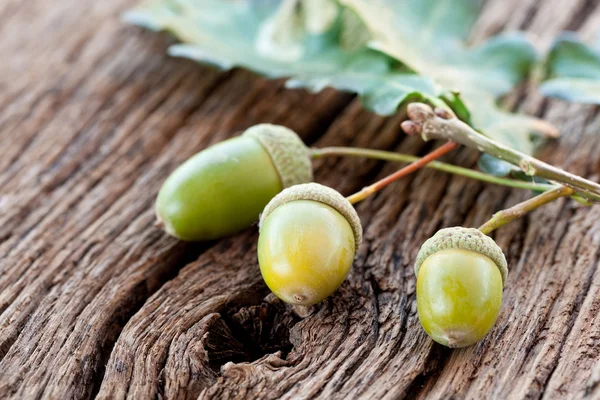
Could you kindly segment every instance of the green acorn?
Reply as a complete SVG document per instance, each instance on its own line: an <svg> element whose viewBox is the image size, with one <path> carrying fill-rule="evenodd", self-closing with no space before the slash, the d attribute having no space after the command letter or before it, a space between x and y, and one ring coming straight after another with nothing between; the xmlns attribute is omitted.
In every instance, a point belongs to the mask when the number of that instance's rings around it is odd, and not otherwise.
<svg viewBox="0 0 600 400"><path fill-rule="evenodd" d="M261 216L259 241L257 250L261 273L267 285L277 297L288 303L307 306L318 303L333 293L343 283L351 268L355 254L362 240L362 229L359 217L350 202L334 189L315 183L294 186L284 190L269 202Z"/></svg>
<svg viewBox="0 0 600 400"><path fill-rule="evenodd" d="M269 124L260 124L247 129L242 135L216 144L198 153L179 166L167 179L159 191L155 207L158 223L170 235L186 241L196 241L216 239L241 231L257 221L260 213L270 200L278 193L289 186L312 181L312 166L308 149L296 133L286 127Z"/></svg>
<svg viewBox="0 0 600 400"><path fill-rule="evenodd" d="M440 230L423 244L418 254L415 266L415 273L417 277L417 285L416 292L418 317L427 334L436 342L449 347L463 347L472 345L483 338L493 327L501 309L503 287L508 273L506 260L501 248L490 238L475 228L454 227Z"/></svg>

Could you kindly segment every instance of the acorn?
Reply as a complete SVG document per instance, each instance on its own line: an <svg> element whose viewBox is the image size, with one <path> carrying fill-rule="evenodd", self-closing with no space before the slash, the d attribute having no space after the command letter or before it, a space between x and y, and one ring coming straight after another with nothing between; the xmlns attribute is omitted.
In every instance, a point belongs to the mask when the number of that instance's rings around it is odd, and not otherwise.
<svg viewBox="0 0 600 400"><path fill-rule="evenodd" d="M269 288L278 298L288 303L307 306L318 303L333 293L347 277L362 239L362 227L358 216L354 208L347 199L334 189L315 183L292 186L284 190L270 201L261 216L258 246L258 258L262 277Z"/></svg>
<svg viewBox="0 0 600 400"><path fill-rule="evenodd" d="M313 174L309 150L295 132L285 127L271 124L260 124L247 129L242 135L211 146L193 156L176 169L166 180L159 191L155 207L158 223L170 235L185 241L198 241L216 239L241 231L257 221L260 213L268 202L278 193L284 189L293 185L312 181Z"/></svg>
<svg viewBox="0 0 600 400"><path fill-rule="evenodd" d="M417 279L416 293L418 317L424 329L431 338L438 343L453 348L470 346L485 337L494 325L500 311L502 300L502 293L508 272L506 259L501 249L491 238L474 228L454 227L440 230L423 244L418 254L414 269Z"/></svg>

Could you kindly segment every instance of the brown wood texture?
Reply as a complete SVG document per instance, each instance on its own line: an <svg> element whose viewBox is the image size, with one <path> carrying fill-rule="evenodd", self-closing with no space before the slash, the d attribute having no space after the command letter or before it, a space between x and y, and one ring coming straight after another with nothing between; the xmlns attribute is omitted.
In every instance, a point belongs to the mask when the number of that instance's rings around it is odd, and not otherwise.
<svg viewBox="0 0 600 400"><path fill-rule="evenodd" d="M510 271L500 319L486 339L472 347L454 351L434 344L421 329L416 314L413 263L419 245L439 228L455 225L478 226L495 211L525 199L529 194L427 170L400 181L357 207L365 229L365 240L348 279L335 295L307 312L288 308L271 296L260 278L255 252L256 228L216 243L185 244L168 237L153 226L153 201L162 181L179 163L201 149L262 121L288 125L314 145L355 145L421 154L431 146L401 134L398 117L386 119L365 112L352 96L328 90L316 95L293 91L244 71L222 72L164 55L168 38L121 24L117 16L134 3L130 0L79 1L3 0L0 5L0 141L0 397L13 399L122 398L369 398L600 398L600 207L587 208L562 200L498 231L494 237L508 256ZM489 0L475 30L474 41L503 30L526 29L543 48L560 30L577 30L589 40L600 26L600 4L594 0ZM509 99L518 109L547 118L561 129L563 136L539 154L545 160L592 179L600 179L600 116L598 108L545 100L533 91L522 90ZM371 161L330 159L316 163L316 180L348 194L398 167ZM449 159L465 166L474 165L477 155L462 149Z"/></svg>

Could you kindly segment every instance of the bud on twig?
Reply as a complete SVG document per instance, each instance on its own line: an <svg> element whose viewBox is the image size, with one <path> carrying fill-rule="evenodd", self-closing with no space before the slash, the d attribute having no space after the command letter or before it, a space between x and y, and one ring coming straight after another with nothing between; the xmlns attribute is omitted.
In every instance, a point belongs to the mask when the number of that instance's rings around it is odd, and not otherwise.
<svg viewBox="0 0 600 400"><path fill-rule="evenodd" d="M404 121L400 124L402 129L407 135L411 136L416 135L420 135L421 133L421 129L422 129L421 125L412 121Z"/></svg>

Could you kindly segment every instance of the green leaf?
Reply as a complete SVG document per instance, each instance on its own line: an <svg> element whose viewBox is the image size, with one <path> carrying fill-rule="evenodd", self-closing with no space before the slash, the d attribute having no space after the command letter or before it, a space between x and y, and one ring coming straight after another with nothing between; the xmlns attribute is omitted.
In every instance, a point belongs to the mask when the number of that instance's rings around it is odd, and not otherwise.
<svg viewBox="0 0 600 400"><path fill-rule="evenodd" d="M327 86L358 93L366 108L382 115L393 114L401 104L415 99L441 105L440 98L461 118L483 133L529 154L534 149L531 132L554 133L550 127L533 118L501 111L496 104L498 97L510 91L528 72L536 57L531 45L520 35L499 36L475 47L465 46L466 38L481 7L482 0L243 0L231 1L209 0L152 0L125 15L127 21L153 29L170 31L183 43L170 47L170 54L213 64L225 69L243 67L272 78L290 78L287 87L304 87L317 92Z"/></svg>
<svg viewBox="0 0 600 400"><path fill-rule="evenodd" d="M384 71L377 73L371 68L366 68L359 62L352 63L346 67L333 73L313 75L304 74L296 76L285 83L288 88L306 88L312 91L317 92L328 86L341 90L358 93L365 108L380 115L393 115L401 104L407 101L421 101L426 97L435 97L438 91L433 82L428 78L409 73L405 73L393 71Z"/></svg>
<svg viewBox="0 0 600 400"><path fill-rule="evenodd" d="M184 43L172 46L168 49L171 55L190 58L200 62L213 64L224 69L243 67L272 78L289 77L287 87L305 87L314 91L319 91L328 86L358 93L366 108L383 115L393 114L400 104L410 99L422 99L435 96L440 93L431 79L398 68L398 63L389 57L366 47L368 33L358 18L332 0L312 0L303 2L267 0L255 1L248 0L228 1L200 0L153 0L124 15L126 21L152 29L170 31Z"/></svg>
<svg viewBox="0 0 600 400"><path fill-rule="evenodd" d="M511 164L492 156L488 154L482 154L478 162L478 167L485 173L500 177L504 177L510 175L512 171L514 171L516 167Z"/></svg>
<svg viewBox="0 0 600 400"><path fill-rule="evenodd" d="M324 50L331 48L331 38L327 35L312 35L306 31L301 17L292 10L282 9L273 21L267 21L280 1L258 1L178 0L153 0L123 15L126 21L152 29L169 31L186 45L171 46L170 53L174 55L189 57L199 61L210 63L225 69L236 67L243 67L271 77L280 77L300 72L310 73L325 70L332 71L337 67L350 61L353 55L337 50L331 53Z"/></svg>
<svg viewBox="0 0 600 400"><path fill-rule="evenodd" d="M480 10L483 1L473 0L341 0L341 3L353 9L371 33L370 47L389 55L419 74L431 77L436 82L446 89L460 93L461 100L469 111L472 126L483 133L520 151L530 153L535 149L531 137L534 133L550 136L558 135L556 130L548 124L534 118L501 111L497 105L497 98L507 93L527 75L537 58L535 50L525 37L517 34L497 36L478 46L470 47L466 44L467 36Z"/></svg>
<svg viewBox="0 0 600 400"><path fill-rule="evenodd" d="M568 101L595 104L600 104L600 49L593 49L578 39L572 34L564 34L555 41L546 61L546 73L549 79L541 85L540 90L545 96L556 97Z"/></svg>

